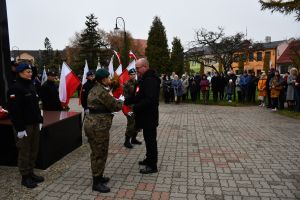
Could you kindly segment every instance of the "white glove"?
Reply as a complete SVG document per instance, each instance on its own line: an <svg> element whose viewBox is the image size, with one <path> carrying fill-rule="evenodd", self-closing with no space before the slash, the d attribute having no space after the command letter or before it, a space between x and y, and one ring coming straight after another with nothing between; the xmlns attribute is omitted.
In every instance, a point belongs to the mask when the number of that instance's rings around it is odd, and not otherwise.
<svg viewBox="0 0 300 200"><path fill-rule="evenodd" d="M84 112L86 115L89 114L89 109L85 109Z"/></svg>
<svg viewBox="0 0 300 200"><path fill-rule="evenodd" d="M134 114L133 112L128 112L128 116L132 117Z"/></svg>
<svg viewBox="0 0 300 200"><path fill-rule="evenodd" d="M24 137L25 136L27 136L26 130L22 131L21 131L17 133L17 137L20 139Z"/></svg>
<svg viewBox="0 0 300 200"><path fill-rule="evenodd" d="M125 99L125 98L122 94L119 98L119 100L120 100L124 101Z"/></svg>
<svg viewBox="0 0 300 200"><path fill-rule="evenodd" d="M40 122L39 127L40 132L43 126L42 122L41 124Z"/></svg>

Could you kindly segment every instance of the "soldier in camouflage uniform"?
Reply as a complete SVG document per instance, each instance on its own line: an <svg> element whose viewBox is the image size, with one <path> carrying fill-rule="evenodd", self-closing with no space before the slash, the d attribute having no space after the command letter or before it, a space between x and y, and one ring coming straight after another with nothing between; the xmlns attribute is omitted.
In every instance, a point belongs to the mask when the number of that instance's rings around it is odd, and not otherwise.
<svg viewBox="0 0 300 200"><path fill-rule="evenodd" d="M138 133L138 131L135 126L135 122L133 114L133 112L129 112L126 116L127 120L127 126L125 134L125 139L124 146L127 148L131 148L133 147L132 144L138 144L138 145L142 144L141 142L136 139L136 137ZM134 69L130 69L128 72L129 76L129 80L124 85L123 90L123 94L125 98L127 98L134 97L136 92L137 83L136 78L136 70ZM132 109L133 105L130 105L131 111ZM131 138L131 143L130 141Z"/></svg>
<svg viewBox="0 0 300 200"><path fill-rule="evenodd" d="M92 189L103 193L110 192L110 188L105 185L109 180L109 178L103 176L105 166L108 154L109 138L109 131L111 127L112 123L113 116L112 112L116 112L121 110L122 106L122 100L116 100L109 92L109 86L111 82L109 78L109 72L104 69L98 69L95 75L96 82L94 86L90 91L88 97L87 102L89 113L86 117L84 123L84 130L89 142L91 150L91 166L93 178L93 184Z"/></svg>

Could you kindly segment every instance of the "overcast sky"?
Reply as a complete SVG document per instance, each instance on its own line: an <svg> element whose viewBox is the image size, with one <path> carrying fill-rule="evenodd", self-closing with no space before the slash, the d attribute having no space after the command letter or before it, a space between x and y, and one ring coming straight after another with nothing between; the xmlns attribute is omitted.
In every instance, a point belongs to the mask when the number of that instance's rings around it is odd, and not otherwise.
<svg viewBox="0 0 300 200"><path fill-rule="evenodd" d="M75 32L85 28L85 17L93 12L98 19L99 28L103 29L108 32L114 29L116 17L120 16L125 19L126 27L126 31L131 32L134 38L143 39L147 39L149 30L153 20L154 16L159 16L166 29L169 45L169 49L174 36L180 37L179 38L186 49L188 43L194 39L195 34L195 30L202 28L209 30L216 31L218 26L224 27L226 35L232 35L238 32L246 32L247 27L248 38L258 41L264 41L265 36L271 36L272 41L287 39L293 37L300 37L300 22L296 22L293 15L287 16L278 13L272 14L268 11L261 11L258 0L149 0L145 1L141 0L46 0L6 0L7 4L8 19L10 38L10 47L16 46L21 50L31 50L44 49L43 43L46 36L49 38L52 45L53 49L62 49L69 44L69 40L73 37Z"/></svg>

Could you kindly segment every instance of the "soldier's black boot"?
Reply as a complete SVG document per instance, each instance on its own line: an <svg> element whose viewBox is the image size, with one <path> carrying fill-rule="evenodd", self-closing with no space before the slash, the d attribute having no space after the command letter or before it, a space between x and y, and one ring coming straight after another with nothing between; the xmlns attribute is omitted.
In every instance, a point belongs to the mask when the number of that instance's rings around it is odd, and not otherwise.
<svg viewBox="0 0 300 200"><path fill-rule="evenodd" d="M106 177L102 175L101 177L100 175L99 182L102 183L106 183L110 181L110 178L108 177Z"/></svg>
<svg viewBox="0 0 300 200"><path fill-rule="evenodd" d="M140 145L143 143L139 141L135 138L137 137L133 137L131 140L131 144L135 144Z"/></svg>
<svg viewBox="0 0 300 200"><path fill-rule="evenodd" d="M100 182L100 177L93 177L93 184L92 188L95 192L96 191L103 193L107 193L110 192L110 188L105 185L105 184Z"/></svg>
<svg viewBox="0 0 300 200"><path fill-rule="evenodd" d="M125 137L125 141L124 146L127 148L131 148L129 149L133 148L132 144L130 142L130 137L128 136Z"/></svg>
<svg viewBox="0 0 300 200"><path fill-rule="evenodd" d="M44 181L44 177L40 176L37 175L32 172L32 173L29 174L33 181L35 181L37 183L43 182Z"/></svg>
<svg viewBox="0 0 300 200"><path fill-rule="evenodd" d="M29 188L33 188L37 187L37 183L32 179L30 175L23 175L22 178L21 184L26 187Z"/></svg>

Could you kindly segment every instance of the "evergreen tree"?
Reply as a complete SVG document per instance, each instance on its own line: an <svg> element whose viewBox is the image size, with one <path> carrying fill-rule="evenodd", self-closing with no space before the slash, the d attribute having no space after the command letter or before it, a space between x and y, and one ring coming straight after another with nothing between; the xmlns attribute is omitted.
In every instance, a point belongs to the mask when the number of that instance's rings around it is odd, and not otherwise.
<svg viewBox="0 0 300 200"><path fill-rule="evenodd" d="M97 65L98 58L99 56L101 60L100 52L101 52L100 48L102 47L106 47L106 43L103 40L97 29L98 24L97 19L94 14L90 14L89 16L86 16L86 21L85 23L86 27L83 31L80 36L79 43L80 52L79 53L79 59L80 67L84 65L85 58L87 61L89 66L95 68Z"/></svg>
<svg viewBox="0 0 300 200"><path fill-rule="evenodd" d="M172 49L170 61L170 68L169 68L165 71L171 73L169 72L175 71L176 73L177 74L181 76L184 72L184 50L181 44L180 39L179 39L176 37L174 37L174 39L172 43Z"/></svg>
<svg viewBox="0 0 300 200"><path fill-rule="evenodd" d="M264 59L263 70L267 73L269 71L270 65L270 54L265 54Z"/></svg>
<svg viewBox="0 0 300 200"><path fill-rule="evenodd" d="M267 0L269 1L264 0L260 0L261 8L263 10L269 9L272 13L274 12L278 12L283 13L286 15L294 13L296 13L296 21L300 21L300 0L293 0L285 1L279 0L281 1L275 0Z"/></svg>
<svg viewBox="0 0 300 200"><path fill-rule="evenodd" d="M145 51L145 55L146 55L149 62L149 64L151 68L156 70L159 72L163 73L167 72L169 65L169 60L170 60L167 40L165 28L162 23L159 17L155 16L154 19L148 35L147 47Z"/></svg>
<svg viewBox="0 0 300 200"><path fill-rule="evenodd" d="M44 41L44 44L45 50L42 51L41 60L40 58L39 63L42 67L43 66L49 67L51 64L51 62L53 58L53 49L51 45L51 43L48 37L46 37Z"/></svg>

